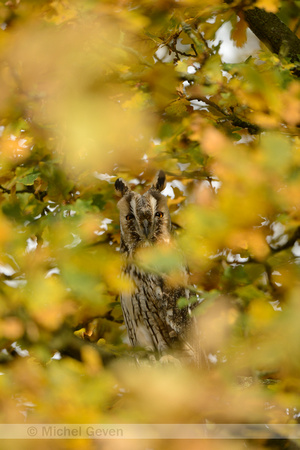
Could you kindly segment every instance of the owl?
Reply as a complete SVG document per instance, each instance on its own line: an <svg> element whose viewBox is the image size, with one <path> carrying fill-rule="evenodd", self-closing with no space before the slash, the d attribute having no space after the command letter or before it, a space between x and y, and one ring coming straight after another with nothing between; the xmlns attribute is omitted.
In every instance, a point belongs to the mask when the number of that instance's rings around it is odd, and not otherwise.
<svg viewBox="0 0 300 450"><path fill-rule="evenodd" d="M165 188L166 180L164 171L159 171L156 176L149 190L142 195L131 190L127 183L119 177L115 183L115 191L121 198L118 203L118 207L120 214L120 250L124 257L123 274L131 280L134 289L121 293L121 305L130 343L134 347L142 347L149 351L152 356L164 361L170 357L180 361L192 361L199 362L199 355L195 343L195 323L188 305L180 308L177 303L180 298L189 299L190 293L187 286L170 284L165 274L153 273L143 270L134 258L140 248L162 244L168 245L172 238L172 225L166 197L160 193ZM183 267L184 275L188 274Z"/></svg>

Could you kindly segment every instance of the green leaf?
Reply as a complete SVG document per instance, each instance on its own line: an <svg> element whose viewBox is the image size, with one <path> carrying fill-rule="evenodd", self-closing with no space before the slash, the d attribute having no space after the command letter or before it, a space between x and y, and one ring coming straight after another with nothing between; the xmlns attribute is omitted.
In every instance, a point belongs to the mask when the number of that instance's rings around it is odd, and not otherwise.
<svg viewBox="0 0 300 450"><path fill-rule="evenodd" d="M252 285L247 285L249 286L244 286L237 289L236 289L235 293L243 300L245 306L247 306L252 300L263 299L261 300L266 300L270 298L270 296L264 292Z"/></svg>
<svg viewBox="0 0 300 450"><path fill-rule="evenodd" d="M24 185L29 186L33 185L35 180L40 177L40 172L38 171L33 171L33 172L26 175L17 179L17 181L23 184Z"/></svg>

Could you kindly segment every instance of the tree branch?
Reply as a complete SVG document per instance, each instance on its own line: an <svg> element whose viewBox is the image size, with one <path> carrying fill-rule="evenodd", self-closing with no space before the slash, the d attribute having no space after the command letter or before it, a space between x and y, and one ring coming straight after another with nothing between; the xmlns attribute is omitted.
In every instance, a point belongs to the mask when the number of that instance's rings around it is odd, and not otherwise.
<svg viewBox="0 0 300 450"><path fill-rule="evenodd" d="M287 57L293 62L300 61L300 39L273 13L272 13L256 7L252 9L244 10L244 15L248 25L252 31L273 53Z"/></svg>
<svg viewBox="0 0 300 450"><path fill-rule="evenodd" d="M242 119L235 114L233 113L229 113L218 105L210 100L203 96L196 95L196 96L187 97L188 101L197 100L205 103L209 106L217 111L224 116L224 119L229 121L233 124L232 125L236 126L240 128L244 128L248 129L249 133L252 134L258 134L261 130L259 126L246 121Z"/></svg>
<svg viewBox="0 0 300 450"><path fill-rule="evenodd" d="M26 186L24 189L18 190L15 191L15 194L29 193L34 195L36 199L42 201L43 199L47 194L47 192L45 191L41 191L41 192L34 190L36 189L32 186ZM0 186L0 191L1 189L3 193L10 194L12 193L11 189L8 189L1 185Z"/></svg>

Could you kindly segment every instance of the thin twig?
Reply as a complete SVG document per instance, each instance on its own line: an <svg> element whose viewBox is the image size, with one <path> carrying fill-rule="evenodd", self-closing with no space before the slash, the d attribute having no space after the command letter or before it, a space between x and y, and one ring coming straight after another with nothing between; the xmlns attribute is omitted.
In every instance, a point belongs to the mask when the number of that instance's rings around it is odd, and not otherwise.
<svg viewBox="0 0 300 450"><path fill-rule="evenodd" d="M0 189L5 193L6 193L10 194L11 192L12 191L6 188L1 185L0 184Z"/></svg>

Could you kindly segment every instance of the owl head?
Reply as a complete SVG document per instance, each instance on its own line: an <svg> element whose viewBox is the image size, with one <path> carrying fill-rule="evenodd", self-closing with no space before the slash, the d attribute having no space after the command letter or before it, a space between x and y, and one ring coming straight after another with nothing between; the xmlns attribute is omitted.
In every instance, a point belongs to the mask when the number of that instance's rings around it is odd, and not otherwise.
<svg viewBox="0 0 300 450"><path fill-rule="evenodd" d="M152 245L158 242L167 242L170 240L171 222L170 215L167 204L166 197L160 193L165 188L166 180L165 173L159 170L150 188L142 195L132 191L126 182L122 178L118 178L115 183L116 192L121 198L118 203L120 214L121 244L121 251L126 253L132 256L137 248Z"/></svg>

